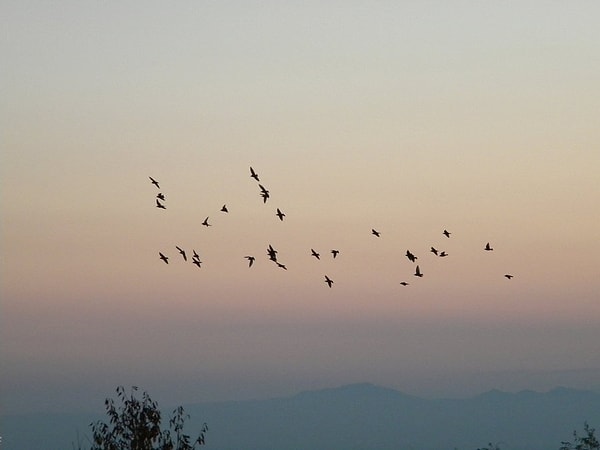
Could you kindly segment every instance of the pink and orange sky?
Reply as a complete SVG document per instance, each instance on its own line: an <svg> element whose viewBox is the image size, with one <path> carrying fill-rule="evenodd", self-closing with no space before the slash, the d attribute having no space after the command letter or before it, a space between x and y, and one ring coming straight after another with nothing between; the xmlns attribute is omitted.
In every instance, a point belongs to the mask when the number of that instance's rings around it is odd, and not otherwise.
<svg viewBox="0 0 600 450"><path fill-rule="evenodd" d="M599 4L552 2L290 2L67 2L55 3L6 1L1 5L2 51L2 215L1 340L3 412L102 408L102 401L118 385L140 385L165 403L288 395L300 390L367 381L426 396L466 395L493 388L545 390L558 385L600 389L600 55ZM179 258L175 245L201 253L201 270ZM248 167L254 167L272 196L264 205ZM265 255L268 244L274 245L288 270L277 269ZM168 210L154 208L157 191L147 176L158 179ZM408 248L417 255L424 278L413 277L414 265L404 255ZM431 246L449 252L445 259L428 252ZM168 267L157 258L159 250L171 257ZM258 259L250 270L243 256L251 254ZM321 262L310 256L311 247L322 253ZM287 214L281 223L274 214L278 207ZM330 290L324 282L325 273L336 282ZM335 262L328 253L333 247L341 251ZM200 226L207 215L213 227ZM482 250L487 241L495 251Z"/></svg>

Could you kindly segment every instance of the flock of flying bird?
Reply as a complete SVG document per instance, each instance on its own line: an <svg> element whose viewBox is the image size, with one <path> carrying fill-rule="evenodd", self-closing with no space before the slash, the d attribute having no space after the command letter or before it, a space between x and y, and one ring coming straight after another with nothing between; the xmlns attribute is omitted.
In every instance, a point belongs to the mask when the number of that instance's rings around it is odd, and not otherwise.
<svg viewBox="0 0 600 450"><path fill-rule="evenodd" d="M260 192L259 194L265 205L270 197L270 192L260 182L259 176L254 169L250 166L250 177L257 182ZM277 255L278 251L269 244L266 251L269 260L273 262L278 267L287 271L287 266L279 261ZM161 192L156 195L155 206L160 209L166 210L166 196ZM193 251L191 262L200 269L202 262L199 255L195 250L191 250ZM445 257L449 255L444 251L440 251L432 246L430 252L439 257ZM175 247L185 262L188 261L188 255L185 250L178 246ZM418 258L408 249L405 255L411 263L415 263ZM256 260L256 256L248 255L243 257L248 260L248 267L251 268ZM328 275L324 275L324 281L330 289L335 282ZM275 214L280 221L284 221L285 214L277 207ZM418 264L416 264L414 276L420 278L424 276ZM169 257L159 251L159 259L169 265ZM310 255L320 261L321 255L317 251L311 248ZM334 259L341 253L336 248L329 251ZM160 185L158 181L149 176L150 181L160 191ZM373 236L379 238L382 234L372 227L371 232ZM212 226L207 216L201 224L206 227ZM483 248L484 251L494 251L489 242ZM228 213L229 211L225 203L219 211L223 213ZM445 229L441 232L446 238L450 238L451 233ZM514 277L510 273L503 276L509 280ZM409 282L403 281L398 284L404 286L408 286Z"/></svg>

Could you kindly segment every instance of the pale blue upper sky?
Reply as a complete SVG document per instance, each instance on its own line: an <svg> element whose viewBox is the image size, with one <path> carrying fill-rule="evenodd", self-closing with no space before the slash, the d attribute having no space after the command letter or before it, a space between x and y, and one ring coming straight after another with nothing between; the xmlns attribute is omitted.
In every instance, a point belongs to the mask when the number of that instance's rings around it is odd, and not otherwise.
<svg viewBox="0 0 600 450"><path fill-rule="evenodd" d="M600 5L596 2L213 2L5 2L0 7L1 42L2 206L2 387L6 409L39 410L97 404L119 384L138 384L172 402L277 395L306 389L366 380L425 395L448 395L492 388L548 388L557 383L598 388L600 368L600 227L600 87ZM174 245L199 251L205 263L200 271L179 259ZM254 166L273 196L264 206L248 168ZM167 211L153 207L156 193L147 176L158 178L167 197ZM288 271L279 270L265 258L268 243L278 248ZM404 254L411 248L426 276L419 280ZM450 252L447 259L435 258L428 250L433 245ZM256 266L248 270L243 255L256 254ZM168 267L157 258L159 250L172 258ZM274 215L277 206L288 215L282 224ZM336 246L342 253L334 262L327 252ZM320 262L309 256L312 247L325 256ZM331 290L323 283L325 273L336 281ZM369 234L372 227L383 232L380 240ZM454 233L449 240L440 234L445 227ZM212 228L199 226L210 215ZM227 202L229 215L218 212ZM495 250L482 251L489 240Z"/></svg>

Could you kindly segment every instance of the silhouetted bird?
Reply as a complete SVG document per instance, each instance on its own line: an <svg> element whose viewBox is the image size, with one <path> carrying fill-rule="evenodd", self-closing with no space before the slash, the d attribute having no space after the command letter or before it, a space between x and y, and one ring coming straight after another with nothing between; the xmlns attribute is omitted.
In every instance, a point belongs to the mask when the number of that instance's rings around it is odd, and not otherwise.
<svg viewBox="0 0 600 450"><path fill-rule="evenodd" d="M485 247L484 249L487 251L492 251L493 249L490 245L490 243L488 242Z"/></svg>
<svg viewBox="0 0 600 450"><path fill-rule="evenodd" d="M415 273L414 275L418 277L423 277L423 275L420 270L419 266L417 264Z"/></svg>
<svg viewBox="0 0 600 450"><path fill-rule="evenodd" d="M176 246L177 249L182 256L185 262L186 260L187 262L187 259L186 252L182 249L180 247Z"/></svg>
<svg viewBox="0 0 600 450"><path fill-rule="evenodd" d="M223 212L228 213L228 207L227 209L226 205L223 205L220 211Z"/></svg>
<svg viewBox="0 0 600 450"><path fill-rule="evenodd" d="M159 190L160 188L159 183L154 179L151 177L149 177L151 181L152 184L155 185Z"/></svg>
<svg viewBox="0 0 600 450"><path fill-rule="evenodd" d="M442 251L439 255L439 257L445 257L449 255L444 251Z"/></svg>
<svg viewBox="0 0 600 450"><path fill-rule="evenodd" d="M281 221L283 221L283 219L285 215L285 214L281 212L279 208L277 208L277 210L276 214Z"/></svg>
<svg viewBox="0 0 600 450"><path fill-rule="evenodd" d="M508 279L509 279L509 280L513 278L513 275L509 274L505 274L504 276Z"/></svg>
<svg viewBox="0 0 600 450"><path fill-rule="evenodd" d="M276 257L277 252L269 243L269 247L267 249L267 253L269 257L269 259L275 262L277 262L277 255Z"/></svg>
<svg viewBox="0 0 600 450"><path fill-rule="evenodd" d="M320 254L315 251L315 250L311 248L311 255L315 257L316 259L320 260Z"/></svg>
<svg viewBox="0 0 600 450"><path fill-rule="evenodd" d="M253 178L258 182L260 181L258 176L257 174L251 166L250 168L251 178Z"/></svg>
<svg viewBox="0 0 600 450"><path fill-rule="evenodd" d="M331 249L331 252L333 256L334 260L336 258L339 253L339 250L337 250L333 249L332 251Z"/></svg>
<svg viewBox="0 0 600 450"><path fill-rule="evenodd" d="M446 230L444 230L443 233L447 238L449 238L451 233Z"/></svg>
<svg viewBox="0 0 600 450"><path fill-rule="evenodd" d="M201 266L202 262L198 259L195 259L191 262L194 264L199 268L201 268Z"/></svg>
<svg viewBox="0 0 600 450"><path fill-rule="evenodd" d="M399 283L399 284L403 286L407 286L410 284L407 282L403 281Z"/></svg>
<svg viewBox="0 0 600 450"><path fill-rule="evenodd" d="M265 204L270 196L269 192L265 187L260 184L259 183L259 187L261 191L261 193L260 194L263 199L263 201Z"/></svg>
<svg viewBox="0 0 600 450"><path fill-rule="evenodd" d="M333 283L334 283L334 281L330 279L326 274L325 276L325 282L329 287L330 288L331 288Z"/></svg>
<svg viewBox="0 0 600 450"><path fill-rule="evenodd" d="M160 259L163 261L167 264L168 264L168 257L163 254L160 251L159 253Z"/></svg>
<svg viewBox="0 0 600 450"><path fill-rule="evenodd" d="M206 226L207 227L211 226L212 225L208 223L209 216L208 218L208 215L202 223L202 225Z"/></svg>
<svg viewBox="0 0 600 450"><path fill-rule="evenodd" d="M407 249L406 255L409 260L414 263L418 258L408 250Z"/></svg>
<svg viewBox="0 0 600 450"><path fill-rule="evenodd" d="M380 237L380 232L374 229L371 230L373 231L371 231L373 235L377 236L375 237Z"/></svg>
<svg viewBox="0 0 600 450"><path fill-rule="evenodd" d="M192 259L194 260L199 259L199 256L197 252L193 249L193 255Z"/></svg>
<svg viewBox="0 0 600 450"><path fill-rule="evenodd" d="M438 250L433 247L432 246L430 251L436 255L437 257L438 253Z"/></svg>
<svg viewBox="0 0 600 450"><path fill-rule="evenodd" d="M252 267L253 264L255 260L255 257L253 256L245 256L245 257L249 262L248 267Z"/></svg>
<svg viewBox="0 0 600 450"><path fill-rule="evenodd" d="M287 267L283 264L279 262L276 262L276 263L279 268L283 268L281 269L287 270Z"/></svg>
<svg viewBox="0 0 600 450"><path fill-rule="evenodd" d="M157 195L157 198L164 201L165 199L165 198L164 194L163 194L159 192Z"/></svg>
<svg viewBox="0 0 600 450"><path fill-rule="evenodd" d="M160 202L157 198L156 200L156 207L162 209L166 209L166 207L161 203Z"/></svg>

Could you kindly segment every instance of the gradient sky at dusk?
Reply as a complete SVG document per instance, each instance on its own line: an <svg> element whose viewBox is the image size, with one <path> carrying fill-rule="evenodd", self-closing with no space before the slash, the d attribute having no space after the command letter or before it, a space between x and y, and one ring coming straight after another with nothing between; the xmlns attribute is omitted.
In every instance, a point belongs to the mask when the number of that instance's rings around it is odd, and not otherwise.
<svg viewBox="0 0 600 450"><path fill-rule="evenodd" d="M3 412L99 408L117 385L140 385L166 403L289 395L300 390L367 381L422 395L460 395L490 389L547 389L559 384L600 389L600 15L599 2L480 2L472 1L356 2L191 1L175 2L4 2L1 7L2 236L1 324ZM179 258L175 245L201 253L201 270ZM248 167L254 167L272 196L264 205ZM156 209L151 175L160 182L168 210ZM265 256L270 243L289 271L278 270ZM417 255L424 278L413 277L414 266L404 255L408 248ZM439 259L429 252L430 245L450 253ZM244 255L256 255L256 265L249 270ZM171 257L168 267L157 258L159 250ZM283 223L274 215L277 207L287 214ZM311 247L322 253L321 262L310 256ZM324 282L325 273L336 282L330 290ZM328 253L333 247L341 251L335 262ZM207 215L213 227L200 226ZM482 250L488 240L495 251ZM218 212L227 203L229 214Z"/></svg>

